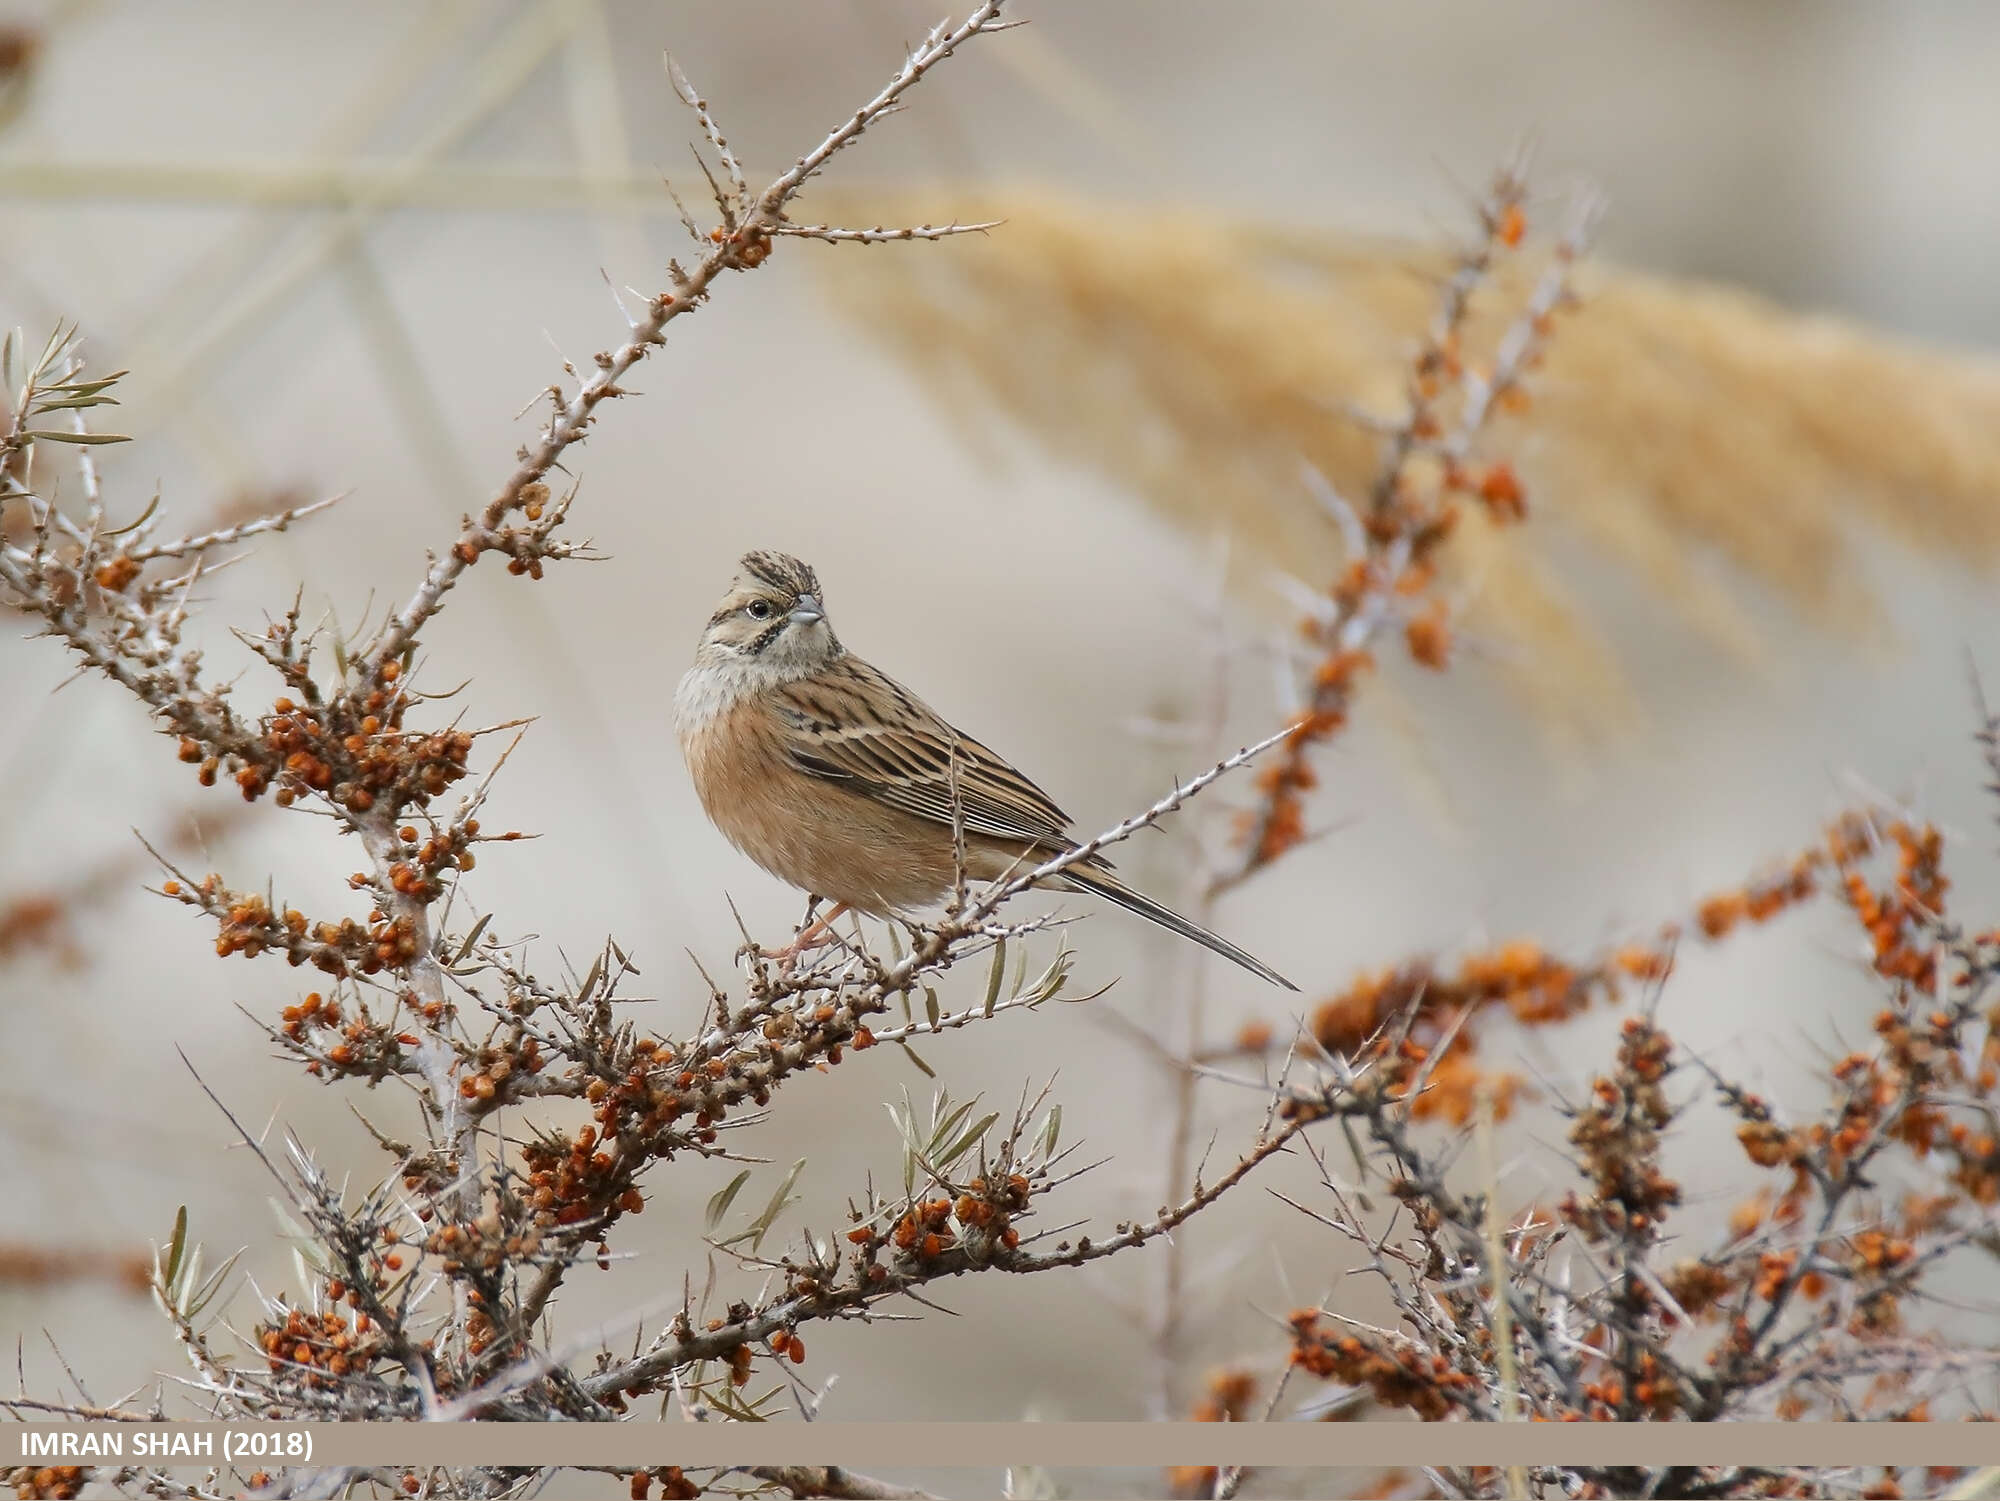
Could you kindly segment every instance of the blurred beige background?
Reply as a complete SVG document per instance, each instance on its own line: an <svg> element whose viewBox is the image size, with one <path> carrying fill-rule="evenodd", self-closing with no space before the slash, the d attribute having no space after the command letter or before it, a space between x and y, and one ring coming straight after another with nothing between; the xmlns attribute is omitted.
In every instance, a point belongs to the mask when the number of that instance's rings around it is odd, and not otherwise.
<svg viewBox="0 0 2000 1501"><path fill-rule="evenodd" d="M403 592L532 431L514 412L623 329L603 280L651 291L685 237L646 181L695 177L658 52L672 47L753 167L791 160L881 82L933 15L899 1L299 7L4 2L0 17L41 37L35 74L0 136L0 319L35 331L77 319L99 368L132 367L107 487L134 514L157 483L177 526L248 492L349 493L342 505L209 584L204 616L217 672L241 662L225 631L304 598L347 625ZM671 738L670 689L739 552L781 546L817 563L842 637L1032 771L1087 826L1115 821L1205 758L1134 734L1139 719L1202 713L1212 553L1005 429L973 456L916 381L829 309L812 262L823 255L949 256L953 246L852 250L797 243L674 330L575 457L576 523L613 561L555 568L540 586L479 569L428 636L431 685L467 679L470 718L539 717L499 783L491 822L545 836L482 860L472 892L550 968L615 934L642 967L662 1028L691 1022L701 997L683 948L722 969L736 943L724 890L765 935L796 919L796 901L730 851L700 816ZM1248 218L1440 234L1517 137L1536 135L1547 178L1590 177L1611 197L1605 254L1969 350L2000 343L1998 12L1981 5L1071 3L1024 4L1033 27L968 48L834 170L840 184L926 184L947 219L957 183L1023 180ZM1518 932L1573 951L1642 926L1798 847L1862 784L1911 798L1967 837L1953 870L1971 913L1995 892L1965 656L2000 674L1990 581L1873 541L1864 550L1896 635L1874 651L1824 643L1767 601L1774 669L1755 676L1691 639L1641 593L1577 560L1651 712L1644 735L1560 764L1473 656L1412 692L1401 729L1374 709L1326 755L1316 820L1338 831L1223 907L1223 930L1322 994L1364 967ZM179 1065L177 1045L247 1124L276 1120L360 1173L378 1170L342 1095L300 1087L236 1008L268 1016L303 987L278 966L212 960L203 930L138 889L138 868L77 924L84 967L33 954L0 967L1 1114L11 1241L126 1247L166 1233L176 1204L268 1286L289 1284L258 1169ZM0 901L53 884L193 815L214 825L209 865L315 912L344 912L353 852L268 806L232 823L109 687L64 681L62 653L13 629L0 638ZM809 1373L840 1373L828 1416L1133 1417L1147 1412L1155 1253L1096 1275L945 1289L960 1318L818 1333ZM1839 920L1813 912L1681 965L1662 1010L1674 1035L1784 1097L1797 1068L1861 1033L1874 1004ZM1108 1222L1159 1203L1165 1087L1137 1048L1078 1007L959 1034L924 1050L956 1092L1005 1099L1056 1070L1068 1134L1109 1159L1069 1199ZM1180 1399L1209 1360L1278 1350L1270 1314L1324 1295L1342 1256L1255 1189L1185 1238L1202 1297ZM757 1147L779 1163L807 1154L815 1224L897 1156L880 1100L929 1082L883 1054L787 1092ZM0 1289L0 1333L27 1335L30 1376L53 1375L44 1327L105 1399L175 1360L146 1304L89 1285ZM579 1275L560 1313L573 1330L678 1287L718 1165L665 1169L614 1273ZM1077 931L1082 985L1126 977L1104 1004L1157 1028L1179 1014L1187 955L1108 913ZM1491 1047L1565 1087L1602 1055L1605 1019ZM246 207L241 197L346 158L363 203ZM1741 1161L1724 1134L1689 1126L1676 1163L1719 1210ZM1547 1120L1523 1133L1508 1187L1523 1200L1560 1191ZM1208 974L1214 1030L1279 1005L1247 975ZM1217 1094L1204 1118L1223 1156L1254 1127L1256 1100ZM534 186L575 172L638 184L597 210ZM364 195L440 139L435 165L377 213ZM1275 715L1265 682L1243 680L1230 723L1247 735ZM1159 839L1134 867L1171 895L1177 846ZM408 1125L406 1100L355 1098L384 1124Z"/></svg>

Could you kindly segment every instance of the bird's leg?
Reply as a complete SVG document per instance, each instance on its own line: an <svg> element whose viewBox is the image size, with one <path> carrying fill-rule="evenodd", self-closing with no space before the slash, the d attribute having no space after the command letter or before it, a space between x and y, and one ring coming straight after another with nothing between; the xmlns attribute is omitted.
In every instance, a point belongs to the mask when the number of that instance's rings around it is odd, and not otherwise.
<svg viewBox="0 0 2000 1501"><path fill-rule="evenodd" d="M849 910L847 903L837 904L823 916L807 922L791 943L780 949L762 951L762 957L768 960L778 960L789 966L803 955L836 940L830 925ZM819 899L815 897L807 912L809 918Z"/></svg>

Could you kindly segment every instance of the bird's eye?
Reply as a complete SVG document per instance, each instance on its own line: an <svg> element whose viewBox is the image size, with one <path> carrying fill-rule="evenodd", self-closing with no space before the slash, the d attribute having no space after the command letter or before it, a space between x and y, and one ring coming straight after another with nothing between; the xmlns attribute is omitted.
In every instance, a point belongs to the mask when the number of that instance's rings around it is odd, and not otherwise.
<svg viewBox="0 0 2000 1501"><path fill-rule="evenodd" d="M773 608L769 602L761 599L750 602L746 608L746 613L752 618L758 620L768 619L773 614Z"/></svg>

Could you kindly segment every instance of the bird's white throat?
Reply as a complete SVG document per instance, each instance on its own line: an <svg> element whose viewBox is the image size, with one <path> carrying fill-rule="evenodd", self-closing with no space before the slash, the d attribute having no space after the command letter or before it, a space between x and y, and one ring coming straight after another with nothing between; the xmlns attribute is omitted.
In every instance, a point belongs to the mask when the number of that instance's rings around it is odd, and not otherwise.
<svg viewBox="0 0 2000 1501"><path fill-rule="evenodd" d="M683 740L702 729L746 699L768 691L779 682L795 678L801 674L780 665L731 655L713 661L698 662L683 675L676 689L674 704L676 731Z"/></svg>

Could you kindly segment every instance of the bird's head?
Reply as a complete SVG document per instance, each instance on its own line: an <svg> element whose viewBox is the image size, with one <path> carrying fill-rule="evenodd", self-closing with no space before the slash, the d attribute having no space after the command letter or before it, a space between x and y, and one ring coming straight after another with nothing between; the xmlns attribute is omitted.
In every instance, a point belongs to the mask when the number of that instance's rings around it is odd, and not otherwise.
<svg viewBox="0 0 2000 1501"><path fill-rule="evenodd" d="M737 575L710 618L701 639L697 658L715 664L750 665L787 676L807 676L843 652L827 618L817 576L808 564L779 552L755 551L742 557Z"/></svg>

